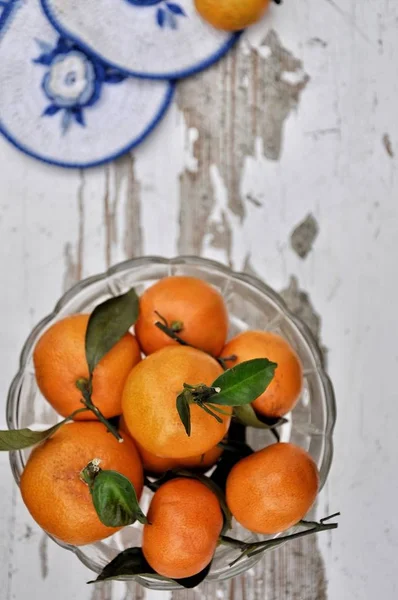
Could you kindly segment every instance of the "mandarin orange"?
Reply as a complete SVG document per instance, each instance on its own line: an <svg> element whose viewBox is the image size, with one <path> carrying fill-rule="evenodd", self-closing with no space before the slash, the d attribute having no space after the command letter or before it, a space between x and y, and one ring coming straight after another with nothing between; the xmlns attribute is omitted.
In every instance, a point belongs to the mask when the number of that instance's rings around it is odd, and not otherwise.
<svg viewBox="0 0 398 600"><path fill-rule="evenodd" d="M195 6L202 18L215 27L227 31L238 31L247 27L260 20L263 15L270 4L270 0L195 0Z"/></svg>
<svg viewBox="0 0 398 600"><path fill-rule="evenodd" d="M163 475L167 470L178 469L192 469L200 471L206 471L216 463L220 457L223 451L218 445L201 455L187 458L166 458L157 456L148 451L135 440L134 440L142 461L144 470L155 475ZM119 424L119 430L129 433L123 416L121 416Z"/></svg>
<svg viewBox="0 0 398 600"><path fill-rule="evenodd" d="M92 543L105 538L119 530L107 527L101 523L94 508L89 488L80 478L81 471L94 459L100 459L100 468L118 471L130 480L134 486L139 498L143 487L143 472L141 460L134 444L127 434L123 433L124 442L120 443L108 432L104 425L98 422L76 422L64 426L51 438L33 450L28 460L21 478L21 491L24 502L35 521L47 532L62 541L74 545L82 545Z"/></svg>
<svg viewBox="0 0 398 600"><path fill-rule="evenodd" d="M217 496L207 487L195 479L177 478L162 485L153 497L148 513L149 524L144 526L142 550L147 561L157 573L164 576L177 579L190 577L202 571L212 560L223 525L223 516Z"/></svg>
<svg viewBox="0 0 398 600"><path fill-rule="evenodd" d="M240 334L228 342L222 352L222 356L237 356L237 361L227 363L231 367L242 362L257 358L266 358L278 364L273 379L266 391L253 402L254 409L262 415L273 418L281 417L293 409L297 402L302 391L303 381L302 367L298 355L285 339L275 333L264 331L247 331Z"/></svg>
<svg viewBox="0 0 398 600"><path fill-rule="evenodd" d="M81 393L76 386L76 381L81 378L87 378L89 374L85 353L85 335L90 315L80 314L62 319L50 327L41 337L36 345L33 356L37 383L43 395L58 413L65 417L81 407ZM121 398L124 384L130 371L141 359L140 349L134 336L128 333L107 353L94 370L92 401L100 410L107 419L116 416L121 413ZM90 410L77 416L75 420L95 420L95 416Z"/></svg>
<svg viewBox="0 0 398 600"><path fill-rule="evenodd" d="M240 524L251 531L262 534L275 534L290 528L301 520L309 510L314 502L318 491L319 479L317 468L313 460L308 453L301 448L289 443L276 443L241 460L232 469L227 479L226 494L227 503L233 515Z"/></svg>
<svg viewBox="0 0 398 600"><path fill-rule="evenodd" d="M149 452L143 447L137 444L137 447L143 463L144 469L149 472L155 474L162 474L169 470L178 468L183 469L191 469L205 471L214 465L218 460L222 453L222 449L216 446L208 451L201 455L185 458L165 458L159 457Z"/></svg>
<svg viewBox="0 0 398 600"><path fill-rule="evenodd" d="M146 290L140 299L140 314L135 327L135 332L140 345L144 353L148 355L166 346L178 344L155 326L155 322L165 320L169 326L178 332L179 336L190 345L207 352L217 357L225 344L228 330L228 317L226 307L222 297L218 291L206 282L193 277L171 276L159 281Z"/></svg>
<svg viewBox="0 0 398 600"><path fill-rule="evenodd" d="M151 355L136 366L129 375L123 392L122 405L123 416L128 430L133 438L150 453L159 457L176 459L199 456L209 451L223 439L230 425L230 416L220 416L220 423L194 403L190 408L192 432L189 438L176 409L176 400L185 383L193 385L200 384L211 385L218 376L222 373L222 369L215 359L200 350L182 346L169 346ZM224 408L231 415L233 410L229 407Z"/></svg>

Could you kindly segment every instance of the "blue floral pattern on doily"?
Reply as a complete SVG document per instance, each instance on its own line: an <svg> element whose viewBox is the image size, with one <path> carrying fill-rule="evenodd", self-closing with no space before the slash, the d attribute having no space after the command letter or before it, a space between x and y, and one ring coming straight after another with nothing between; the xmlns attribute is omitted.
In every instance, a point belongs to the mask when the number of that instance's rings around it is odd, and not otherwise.
<svg viewBox="0 0 398 600"><path fill-rule="evenodd" d="M177 29L178 25L178 17L185 17L186 14L183 8L176 2L170 2L166 0L128 0L126 1L135 6L148 7L160 4L156 12L156 22L160 28L170 27L172 29Z"/></svg>
<svg viewBox="0 0 398 600"><path fill-rule="evenodd" d="M62 111L61 129L65 135L74 121L85 128L84 110L96 104L100 98L103 84L117 84L126 79L125 75L103 65L100 61L85 54L72 42L64 38L60 37L55 47L42 40L35 39L42 53L32 61L33 63L49 67L42 80L42 88L46 97L50 102L41 115L50 118Z"/></svg>

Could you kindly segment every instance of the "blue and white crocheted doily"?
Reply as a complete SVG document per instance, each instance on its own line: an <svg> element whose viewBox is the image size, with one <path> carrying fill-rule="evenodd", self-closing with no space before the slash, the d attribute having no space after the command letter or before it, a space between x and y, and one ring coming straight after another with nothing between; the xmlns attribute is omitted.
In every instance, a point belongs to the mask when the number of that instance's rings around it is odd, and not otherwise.
<svg viewBox="0 0 398 600"><path fill-rule="evenodd" d="M190 75L207 67L223 56L231 47L239 35L217 30L205 22L195 9L194 0L42 0L43 7L51 23L62 34L72 39L110 65L124 71L130 75L143 77L176 79Z"/></svg>
<svg viewBox="0 0 398 600"><path fill-rule="evenodd" d="M173 86L168 82L131 78L106 65L97 58L89 55L72 41L60 35L51 25L45 16L39 0L0 0L0 130L7 139L24 152L46 162L66 167L88 167L104 163L117 157L140 143L156 125L164 114L172 98Z"/></svg>

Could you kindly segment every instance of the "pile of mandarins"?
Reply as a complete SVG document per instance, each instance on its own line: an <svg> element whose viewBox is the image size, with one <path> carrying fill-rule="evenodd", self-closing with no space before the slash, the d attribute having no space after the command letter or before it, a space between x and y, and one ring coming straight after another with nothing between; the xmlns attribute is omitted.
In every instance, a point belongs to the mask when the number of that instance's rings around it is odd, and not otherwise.
<svg viewBox="0 0 398 600"><path fill-rule="evenodd" d="M223 364L229 368L255 358L267 358L277 364L273 381L252 405L259 420L278 419L293 409L302 391L303 374L298 355L282 337L268 331L248 331L228 340L228 313L222 297L209 283L191 277L175 276L162 279L144 292L139 301L139 315L133 333L127 332L98 363L92 377L92 402L105 418L115 422L124 443L120 443L90 411L82 412L32 451L21 479L22 496L32 516L45 531L64 542L75 545L89 544L108 537L119 529L102 523L93 504L89 487L82 477L83 470L94 458L101 468L119 472L131 482L139 499L145 482L173 470L184 469L184 473L206 472L220 461L225 450L234 407L224 405L215 416L193 403L190 408L191 429L189 435L176 408L176 398L186 386L211 385L223 372ZM284 531L300 521L312 506L318 490L318 472L313 460L304 450L289 443L275 443L234 462L227 474L224 491L227 506L237 521L252 532L270 534ZM223 528L224 518L218 495L197 477L171 476L154 493L143 530L142 551L146 561L155 572L167 578L184 579L199 573L211 562ZM90 316L79 314L62 319L45 331L34 349L34 363L37 382L42 394L59 414L66 417L81 407L82 394L77 382L87 380L89 373L84 342Z"/></svg>

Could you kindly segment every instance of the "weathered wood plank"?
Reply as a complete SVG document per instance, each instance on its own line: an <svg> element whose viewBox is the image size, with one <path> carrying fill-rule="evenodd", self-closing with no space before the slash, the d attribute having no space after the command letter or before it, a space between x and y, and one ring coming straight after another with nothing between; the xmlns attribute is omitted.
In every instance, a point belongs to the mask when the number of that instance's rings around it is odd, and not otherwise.
<svg viewBox="0 0 398 600"><path fill-rule="evenodd" d="M1 164L8 166L2 173L2 193L0 203L0 224L2 244L1 259L1 274L5 292L0 296L0 309L3 316L1 341L2 375L0 384L1 396L5 400L9 383L17 370L19 352L28 333L40 318L52 309L62 289L64 274L62 268L63 255L62 242L66 243L74 238L73 208L75 199L78 195L79 180L77 175L63 173L49 168L37 169L37 165L32 161L25 162L10 146L1 145ZM8 457L3 453L0 457L1 504L0 517L1 543L0 579L2 583L0 597L5 600L23 598L35 588L44 597L64 593L70 598L76 598L77 581L85 582L86 572L71 553L66 553L51 543L51 549L43 539L43 533L34 523L22 503L8 464ZM0 427L5 427L3 400ZM74 578L62 576L69 572L74 572ZM58 202L62 203L62 211L58 210Z"/></svg>

